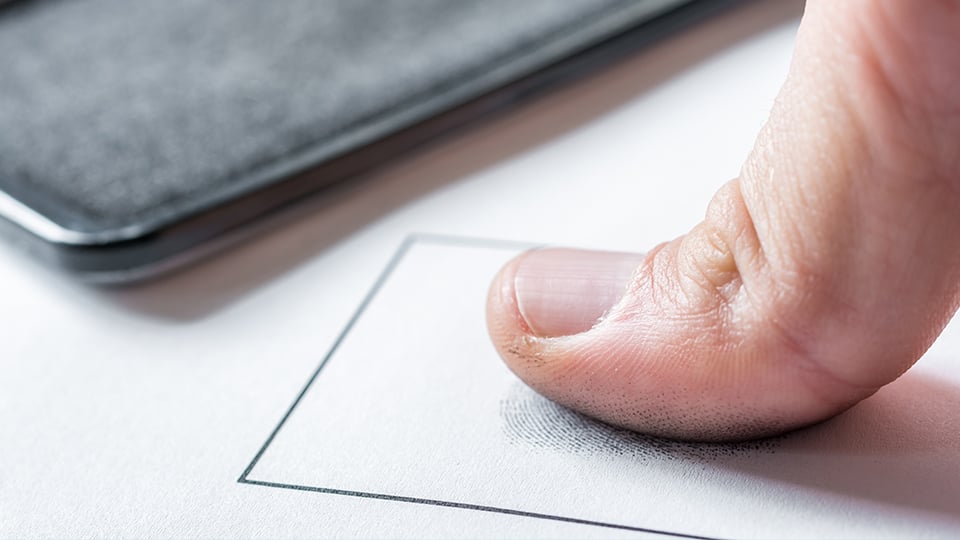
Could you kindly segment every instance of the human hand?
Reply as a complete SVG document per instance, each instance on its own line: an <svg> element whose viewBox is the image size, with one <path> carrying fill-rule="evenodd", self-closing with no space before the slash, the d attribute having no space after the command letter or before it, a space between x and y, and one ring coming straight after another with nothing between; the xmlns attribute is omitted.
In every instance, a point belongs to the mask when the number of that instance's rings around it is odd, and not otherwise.
<svg viewBox="0 0 960 540"><path fill-rule="evenodd" d="M693 440L730 440L766 436L821 420L843 411L899 376L923 354L958 309L960 288L960 1L810 0L803 18L788 77L739 177L720 188L707 209L705 219L684 236L656 247L647 256L555 249L531 251L509 262L494 280L488 300L488 325L493 342L510 368L537 391L558 402L611 423L651 434Z"/></svg>

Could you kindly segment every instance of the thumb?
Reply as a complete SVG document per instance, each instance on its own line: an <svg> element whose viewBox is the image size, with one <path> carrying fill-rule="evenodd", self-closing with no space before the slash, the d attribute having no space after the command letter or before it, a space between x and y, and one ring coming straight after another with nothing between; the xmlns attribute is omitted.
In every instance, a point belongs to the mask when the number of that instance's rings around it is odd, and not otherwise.
<svg viewBox="0 0 960 540"><path fill-rule="evenodd" d="M957 2L867 1L809 1L788 78L739 178L722 187L709 205L705 219L684 236L661 245L645 256L547 248L523 254L505 266L492 284L488 302L488 329L497 348L512 371L545 396L611 423L653 434L687 439L724 440L764 436L815 422L844 410L900 375L919 358L949 321L960 299L960 158L960 93L960 6Z"/></svg>

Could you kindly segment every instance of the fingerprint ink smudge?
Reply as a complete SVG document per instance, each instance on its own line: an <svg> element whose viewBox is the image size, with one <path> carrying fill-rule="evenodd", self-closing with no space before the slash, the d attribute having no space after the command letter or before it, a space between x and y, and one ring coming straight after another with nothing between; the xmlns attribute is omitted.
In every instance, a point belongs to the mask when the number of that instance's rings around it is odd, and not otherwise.
<svg viewBox="0 0 960 540"><path fill-rule="evenodd" d="M642 434L609 425L564 407L541 396L521 382L515 382L500 401L500 413L503 429L508 443L546 451L556 451L576 454L597 458L613 458L625 456L636 460L713 461L728 457L747 456L753 453L774 453L779 446L779 439L770 439L743 443L696 443L670 440Z"/></svg>

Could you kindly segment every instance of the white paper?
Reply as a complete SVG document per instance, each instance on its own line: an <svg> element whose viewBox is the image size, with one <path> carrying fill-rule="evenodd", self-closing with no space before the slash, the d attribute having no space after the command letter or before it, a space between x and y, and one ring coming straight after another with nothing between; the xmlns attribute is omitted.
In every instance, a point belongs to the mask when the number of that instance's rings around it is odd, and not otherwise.
<svg viewBox="0 0 960 540"><path fill-rule="evenodd" d="M578 520L608 527L722 538L771 538L802 531L806 537L857 538L960 535L960 433L956 410L941 401L960 402L952 385L928 375L911 374L835 420L782 438L745 444L697 445L653 439L603 425L558 406L530 391L500 362L485 333L483 319L486 288L492 274L518 250L466 239L425 237L408 242L385 277L243 480L274 488L312 490L440 505L456 505L471 511L513 512L539 519Z"/></svg>
<svg viewBox="0 0 960 540"><path fill-rule="evenodd" d="M912 373L842 417L775 445L718 456L606 430L529 394L505 369L485 338L481 300L495 268L516 249L458 241L414 243L338 345L341 335L400 246L411 233L642 251L695 225L716 187L736 175L785 75L802 2L754 2L640 53L626 63L381 172L335 204L180 274L146 285L118 289L89 287L38 264L6 241L0 247L0 537L148 537L665 538L602 524L721 537L957 537L960 329L954 322ZM243 483L238 481L330 350L332 356ZM253 481L388 495L390 499L258 485ZM426 340L420 324L428 319L436 331ZM569 433L591 442L571 448ZM372 347L384 354L369 358L361 348ZM440 507L424 500L462 504Z"/></svg>

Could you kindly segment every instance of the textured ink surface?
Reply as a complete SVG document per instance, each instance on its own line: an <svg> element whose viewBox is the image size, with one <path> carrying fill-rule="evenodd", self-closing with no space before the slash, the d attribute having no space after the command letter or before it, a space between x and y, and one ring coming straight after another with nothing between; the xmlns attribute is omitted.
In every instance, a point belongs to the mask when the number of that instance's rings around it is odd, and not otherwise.
<svg viewBox="0 0 960 540"><path fill-rule="evenodd" d="M563 521L679 537L714 538L788 537L813 538L911 537L921 531L930 536L949 536L960 529L960 464L957 428L923 429L919 422L942 422L960 408L953 391L923 377L907 376L834 420L778 438L739 444L696 444L658 439L610 426L553 403L524 386L500 361L485 332L484 309L487 287L496 270L523 247L513 244L441 237L413 237L403 245L321 365L240 478L242 483Z"/></svg>
<svg viewBox="0 0 960 540"><path fill-rule="evenodd" d="M33 0L13 3L0 10L0 96L0 177L0 187L62 224L78 230L96 230L164 220L273 181L300 162L317 163L452 106L560 58L658 10L662 0L639 3L620 0L529 0L521 3L499 0L450 2L443 0L384 2L366 0L193 2L182 0L155 2Z"/></svg>

